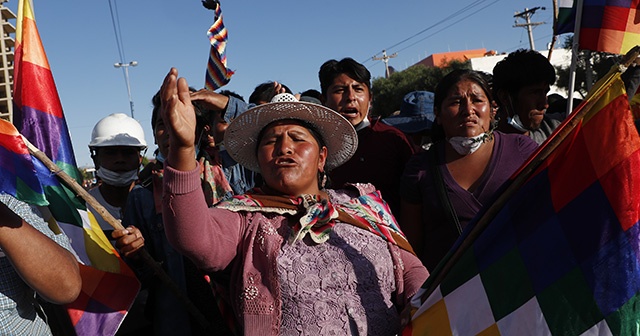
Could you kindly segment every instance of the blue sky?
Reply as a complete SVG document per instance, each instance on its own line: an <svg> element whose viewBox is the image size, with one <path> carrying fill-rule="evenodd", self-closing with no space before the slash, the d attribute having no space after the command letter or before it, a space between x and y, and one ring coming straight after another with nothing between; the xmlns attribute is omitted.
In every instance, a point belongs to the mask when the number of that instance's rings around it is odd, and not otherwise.
<svg viewBox="0 0 640 336"><path fill-rule="evenodd" d="M389 64L400 71L434 53L483 48L507 53L517 49L529 47L528 33L524 28L513 27L515 21L514 14L536 6L547 7L532 16L532 22L546 22L533 29L536 49L544 50L551 41L553 14L551 0L471 0L443 1L415 0L380 1L376 0L328 0L315 2L304 0L276 0L268 1L222 0L223 18L229 33L227 50L228 64L236 73L225 88L236 92L247 98L257 84L272 80L282 82L296 92L319 87L317 71L325 60L351 57L366 65L374 77L384 77L384 63L370 59L386 48L388 54L399 53ZM108 1L64 0L53 1L33 0L36 21L58 90L71 135L78 166L92 165L87 146L93 125L103 117L116 112L131 114L123 71L112 65L120 60ZM149 146L147 157L155 150L150 122L151 112L151 98L159 88L165 75L172 66L196 88L203 87L209 44L206 33L213 20L213 12L204 8L199 0L116 0L125 61L137 61L139 66L130 68L129 75L135 117L143 126ZM18 0L10 0L4 4L17 14ZM471 5L471 9L458 13Z"/></svg>

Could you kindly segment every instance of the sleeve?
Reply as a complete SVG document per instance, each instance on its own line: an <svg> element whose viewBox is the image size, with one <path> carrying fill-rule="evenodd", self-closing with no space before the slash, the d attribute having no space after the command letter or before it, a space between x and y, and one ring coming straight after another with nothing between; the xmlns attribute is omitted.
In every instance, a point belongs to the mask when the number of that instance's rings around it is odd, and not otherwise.
<svg viewBox="0 0 640 336"><path fill-rule="evenodd" d="M256 105L252 104L248 104L241 100L233 96L229 96L229 100L226 109L225 109L223 117L226 123L230 123L234 119L243 113L247 110Z"/></svg>
<svg viewBox="0 0 640 336"><path fill-rule="evenodd" d="M6 206L30 225L61 246L75 255L75 253L72 248L68 237L60 230L56 228L57 233L52 230L47 222L43 218L42 214L37 207L28 204L17 199L12 196L5 194L0 194L0 201L6 205Z"/></svg>
<svg viewBox="0 0 640 336"><path fill-rule="evenodd" d="M427 166L424 156L426 152L414 154L407 163L400 182L400 195L402 199L409 203L416 204L420 204L422 200L419 184L425 173Z"/></svg>
<svg viewBox="0 0 640 336"><path fill-rule="evenodd" d="M429 276L429 272L419 259L414 254L399 248L404 265L404 275L403 273L404 291L407 301L419 290Z"/></svg>
<svg viewBox="0 0 640 336"><path fill-rule="evenodd" d="M242 238L246 221L242 215L224 209L208 208L200 184L200 165L191 171L179 171L165 165L164 176L164 190L162 211L166 234L169 242L177 251L191 259L197 267L208 272L214 272L222 270L228 266L235 257Z"/></svg>
<svg viewBox="0 0 640 336"><path fill-rule="evenodd" d="M156 236L151 232L153 223L150 222L149 211L155 213L155 205L153 201L153 196L145 197L147 193L152 193L140 186L136 186L129 194L124 211L124 215L122 219L122 224L125 228L132 225L138 228L145 239L144 249L146 249L155 261L162 263L166 260L160 258L155 248L155 242ZM153 270L148 265L134 258L128 258L122 255L122 259L127 263L136 274L141 282L146 285L154 277Z"/></svg>
<svg viewBox="0 0 640 336"><path fill-rule="evenodd" d="M145 233L146 227L152 224L148 222L149 215L146 213L149 211L155 211L155 208L152 197L144 197L144 193L149 191L140 186L136 186L129 194L123 213L122 224L125 228L131 225L135 226L140 229ZM140 206L144 203L144 207Z"/></svg>

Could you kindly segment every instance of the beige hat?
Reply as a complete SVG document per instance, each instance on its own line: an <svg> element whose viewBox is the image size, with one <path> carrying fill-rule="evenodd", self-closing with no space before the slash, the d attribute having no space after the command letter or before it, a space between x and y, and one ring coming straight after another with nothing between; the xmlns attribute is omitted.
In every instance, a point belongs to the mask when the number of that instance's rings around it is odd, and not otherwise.
<svg viewBox="0 0 640 336"><path fill-rule="evenodd" d="M342 116L329 108L313 103L297 101L293 95L286 93L275 96L270 103L259 105L248 110L233 120L229 125L225 133L224 144L228 152L234 160L252 171L260 172L256 153L258 137L263 128L275 121L287 119L300 120L312 126L320 135L328 150L326 169L330 170L339 166L351 158L357 149L358 143L357 133L351 124Z"/></svg>

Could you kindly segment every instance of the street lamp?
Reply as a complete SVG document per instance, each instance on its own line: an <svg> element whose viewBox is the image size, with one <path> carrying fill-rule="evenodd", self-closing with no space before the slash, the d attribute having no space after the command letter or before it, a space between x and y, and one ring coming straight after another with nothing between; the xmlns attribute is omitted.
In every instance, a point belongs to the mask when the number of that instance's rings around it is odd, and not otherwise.
<svg viewBox="0 0 640 336"><path fill-rule="evenodd" d="M134 118L134 109L133 105L134 105L132 100L130 86L128 68L131 66L137 66L139 62L135 61L132 61L128 63L121 63L119 62L114 64L114 68L118 68L122 67L124 71L124 73L126 84L129 101L130 103L131 117Z"/></svg>

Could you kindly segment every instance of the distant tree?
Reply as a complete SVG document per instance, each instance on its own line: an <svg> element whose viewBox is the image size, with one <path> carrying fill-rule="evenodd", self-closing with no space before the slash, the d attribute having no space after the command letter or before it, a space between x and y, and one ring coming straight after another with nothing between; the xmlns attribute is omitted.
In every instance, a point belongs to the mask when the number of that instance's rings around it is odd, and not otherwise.
<svg viewBox="0 0 640 336"><path fill-rule="evenodd" d="M584 99L589 89L598 79L603 77L620 58L618 55L602 52L600 52L580 50L578 56L576 67L575 83L574 85L575 91L580 93ZM568 91L569 86L570 66L563 67L559 66L556 68L557 80L555 85ZM573 34L564 39L563 48L571 50L573 41ZM586 68L587 60L587 55L589 55L589 61L591 65L591 74L592 82L587 84L587 72Z"/></svg>
<svg viewBox="0 0 640 336"><path fill-rule="evenodd" d="M79 168L79 170L84 181L85 180L90 180L94 178L93 172L95 171L93 169L83 168Z"/></svg>
<svg viewBox="0 0 640 336"><path fill-rule="evenodd" d="M372 85L373 100L372 113L375 116L386 117L399 110L403 99L406 94L413 91L434 91L437 84L448 73L455 69L471 69L470 62L452 61L443 67L428 67L421 64L415 65L410 67L405 70L393 73L389 78L379 77L374 79Z"/></svg>

